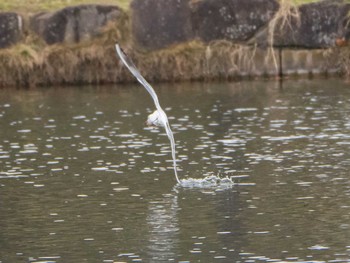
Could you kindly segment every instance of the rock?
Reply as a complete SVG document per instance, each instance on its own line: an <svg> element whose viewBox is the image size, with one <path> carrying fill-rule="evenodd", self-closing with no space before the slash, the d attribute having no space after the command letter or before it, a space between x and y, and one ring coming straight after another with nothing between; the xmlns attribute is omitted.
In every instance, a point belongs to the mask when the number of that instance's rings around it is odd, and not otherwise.
<svg viewBox="0 0 350 263"><path fill-rule="evenodd" d="M121 15L122 11L119 7L115 6L93 5L78 5L80 6L67 7L56 12L50 13L40 13L31 18L31 28L45 40L47 44L52 44L64 42L71 43L76 43L81 41L90 39L99 34L102 27L106 25L109 21L118 19L117 18Z"/></svg>
<svg viewBox="0 0 350 263"><path fill-rule="evenodd" d="M18 14L9 12L2 12L0 15L0 48L5 48L11 46L11 45L16 43L20 40L22 31L22 19Z"/></svg>
<svg viewBox="0 0 350 263"><path fill-rule="evenodd" d="M312 48L313 49L326 48L345 45L350 35L350 20L348 15L350 11L350 4L342 0L327 0L319 2L302 5L298 8L298 15L293 17L287 17L287 21L281 29L278 25L274 31L273 45L277 47ZM267 45L269 41L267 39L268 37L266 33L261 37L257 38L258 45Z"/></svg>
<svg viewBox="0 0 350 263"><path fill-rule="evenodd" d="M210 41L224 39L239 42L245 41L254 36L254 34L267 24L279 7L278 1L274 0L200 0L193 3L193 12L192 16L193 30L200 39L206 42Z"/></svg>
<svg viewBox="0 0 350 263"><path fill-rule="evenodd" d="M283 75L308 75L335 74L339 72L339 57L323 49L315 49L311 50L301 49L286 49L281 50L281 66Z"/></svg>
<svg viewBox="0 0 350 263"><path fill-rule="evenodd" d="M138 45L145 49L150 49L148 50L163 48L172 44L186 41L192 38L191 17L191 13L189 4L189 0L133 0L131 4L132 18L132 30L133 38Z"/></svg>

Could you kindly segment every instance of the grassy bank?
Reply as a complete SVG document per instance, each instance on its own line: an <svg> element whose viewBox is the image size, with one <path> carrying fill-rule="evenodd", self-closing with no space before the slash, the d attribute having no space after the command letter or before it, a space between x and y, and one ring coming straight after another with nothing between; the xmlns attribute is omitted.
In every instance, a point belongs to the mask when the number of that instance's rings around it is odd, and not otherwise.
<svg viewBox="0 0 350 263"><path fill-rule="evenodd" d="M25 0L27 1L19 0L0 0L0 11L15 11L23 13L26 12L32 13L44 11L50 11L55 10L69 6L83 4L106 4L117 5L121 7L125 10L129 8L129 3L130 5L131 0ZM299 5L307 3L316 2L319 0L278 0L281 2L286 1Z"/></svg>
<svg viewBox="0 0 350 263"><path fill-rule="evenodd" d="M32 13L44 11L51 11L60 9L69 6L84 4L98 4L117 5L124 9L128 9L129 4L132 0L25 0L27 1L19 0L0 0L0 11L13 11L23 13Z"/></svg>
<svg viewBox="0 0 350 263"><path fill-rule="evenodd" d="M0 86L12 86L23 87L88 84L101 84L131 82L136 81L120 62L116 55L114 45L117 40L112 38L118 34L113 31L113 37L99 39L89 43L70 45L60 45L46 46L40 50L35 50L25 45L19 45L11 49L0 51L0 60L4 62L0 64ZM137 51L127 43L122 45L125 51L133 60L146 79L151 82L167 81L210 80L233 80L259 78L275 78L278 74L278 69L274 65L277 51L263 50L250 46L239 45L228 41L215 41L207 45L199 41L191 41L165 49L145 53ZM329 57L341 57L344 55L325 50Z"/></svg>
<svg viewBox="0 0 350 263"><path fill-rule="evenodd" d="M113 39L102 39L91 43L65 46L61 45L47 46L40 50L36 50L24 45L19 45L11 49L0 51L0 58L4 63L0 63L0 77L2 86L11 86L28 87L40 85L85 84L100 84L135 81L124 66L120 64L115 52ZM149 81L173 81L209 79L228 79L236 76L235 72L240 68L244 61L242 54L248 54L248 52L241 53L241 47L228 42L224 42L207 47L203 43L195 41L179 45L175 48L152 52L146 54L137 52L127 45L123 46L125 50L133 59L140 70Z"/></svg>
<svg viewBox="0 0 350 263"><path fill-rule="evenodd" d="M24 86L78 84L98 84L134 81L130 74L119 62L115 54L114 43L119 42L134 61L148 81L172 81L189 80L230 79L241 78L243 74L248 77L260 76L276 76L277 65L276 60L276 52L272 48L267 51L259 51L253 46L240 45L225 41L216 41L207 45L199 41L192 41L174 46L161 50L146 53L134 49L130 34L130 21L128 13L118 20L118 27L112 24L108 25L100 36L92 40L76 44L65 44L47 45L37 36L31 32L27 32L20 43L10 48L0 50L0 86ZM23 0L0 0L0 9L10 11L22 12L28 16L32 13L48 10L56 10L68 6L80 4L115 4L127 9L131 0L54 0L50 1L44 0L28 0L24 5ZM280 0L283 6L271 25L271 34L278 28L295 8L294 3L315 2L311 0L287 0ZM350 69L350 61L342 59L343 69L349 75ZM349 57L349 54L344 54L340 57ZM292 5L294 9L290 9Z"/></svg>
<svg viewBox="0 0 350 263"><path fill-rule="evenodd" d="M42 39L31 32L18 44L6 49L0 49L0 81L0 87L12 86L27 87L42 85L59 85L63 84L112 83L119 82L126 77L118 73L117 60L115 54L114 45L116 42L127 43L126 34L128 35L128 18L124 16L118 20L118 28L113 24L107 25L100 35L92 40L82 42L75 44L64 44L46 45Z"/></svg>

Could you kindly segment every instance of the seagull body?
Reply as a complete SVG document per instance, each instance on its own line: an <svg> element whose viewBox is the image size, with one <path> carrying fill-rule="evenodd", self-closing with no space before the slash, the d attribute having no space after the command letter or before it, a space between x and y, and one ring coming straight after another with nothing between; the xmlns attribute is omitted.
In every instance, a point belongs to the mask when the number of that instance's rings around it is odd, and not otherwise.
<svg viewBox="0 0 350 263"><path fill-rule="evenodd" d="M162 121L160 114L158 111L159 110L155 110L152 114L149 115L147 120L146 123L148 126L165 127L165 123L163 122Z"/></svg>
<svg viewBox="0 0 350 263"><path fill-rule="evenodd" d="M149 115L146 123L155 126L164 127L167 135L170 141L172 153L174 171L175 173L175 177L178 183L181 184L180 180L178 179L176 161L176 157L175 142L173 134L166 114L160 105L157 95L151 85L146 81L133 63L122 50L117 43L115 46L117 53L121 60L124 64L134 76L146 89L153 99L156 107L156 111Z"/></svg>

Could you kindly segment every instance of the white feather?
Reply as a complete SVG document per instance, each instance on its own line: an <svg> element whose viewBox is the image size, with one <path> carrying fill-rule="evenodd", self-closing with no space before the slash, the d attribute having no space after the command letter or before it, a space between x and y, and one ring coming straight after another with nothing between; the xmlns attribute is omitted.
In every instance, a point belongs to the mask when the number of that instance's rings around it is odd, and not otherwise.
<svg viewBox="0 0 350 263"><path fill-rule="evenodd" d="M149 127L150 126L165 127L165 123L163 121L162 123L161 117L158 111L157 110L155 111L151 114L149 115L147 120L146 123Z"/></svg>

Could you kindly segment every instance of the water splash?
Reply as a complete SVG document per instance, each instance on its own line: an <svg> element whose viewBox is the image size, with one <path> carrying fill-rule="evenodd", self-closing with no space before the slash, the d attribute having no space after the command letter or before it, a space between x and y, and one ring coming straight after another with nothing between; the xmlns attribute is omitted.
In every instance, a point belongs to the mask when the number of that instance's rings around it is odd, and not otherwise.
<svg viewBox="0 0 350 263"><path fill-rule="evenodd" d="M232 177L222 177L215 175L211 175L203 178L192 178L182 179L179 183L181 187L194 189L192 188L209 188L228 189L233 187L234 186L234 182Z"/></svg>
<svg viewBox="0 0 350 263"><path fill-rule="evenodd" d="M145 80L132 61L127 56L122 50L117 43L115 46L117 53L121 60L129 70L134 76L145 88L149 93L153 99L157 110L158 120L160 122L160 126L163 126L169 139L171 146L171 148L175 177L178 183L181 184L177 174L176 155L175 142L173 134L166 114L160 105L157 95L151 85Z"/></svg>

